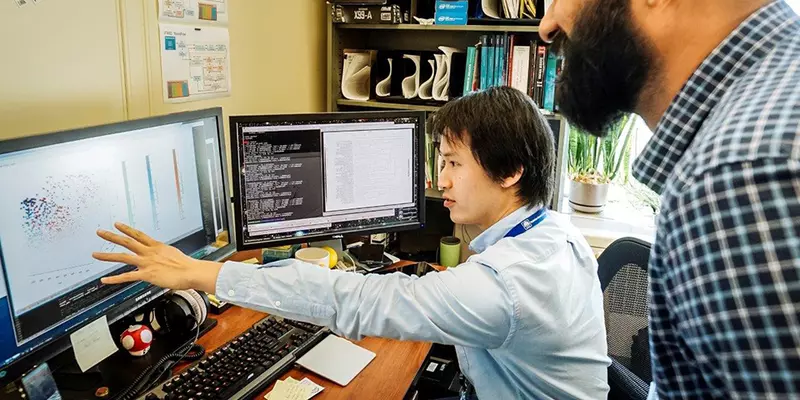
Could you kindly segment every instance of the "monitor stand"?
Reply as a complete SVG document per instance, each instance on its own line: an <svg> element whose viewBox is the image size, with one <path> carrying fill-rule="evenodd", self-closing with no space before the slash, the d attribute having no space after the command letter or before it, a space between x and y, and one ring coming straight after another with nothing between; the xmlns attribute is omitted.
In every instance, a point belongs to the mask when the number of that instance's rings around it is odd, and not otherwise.
<svg viewBox="0 0 800 400"><path fill-rule="evenodd" d="M96 366L83 373L77 364L72 350L70 349L51 359L48 363L63 399L67 400L78 399L94 399L96 391L101 388L108 388L109 392L105 398L115 398L119 392L125 389L143 372L149 367L155 364L163 357L190 343L194 340L194 332L181 337L156 335L150 349L146 355L141 357L135 357L121 349ZM205 334L217 324L217 320L209 318L201 326L199 336ZM162 382L171 376L171 371L160 378Z"/></svg>

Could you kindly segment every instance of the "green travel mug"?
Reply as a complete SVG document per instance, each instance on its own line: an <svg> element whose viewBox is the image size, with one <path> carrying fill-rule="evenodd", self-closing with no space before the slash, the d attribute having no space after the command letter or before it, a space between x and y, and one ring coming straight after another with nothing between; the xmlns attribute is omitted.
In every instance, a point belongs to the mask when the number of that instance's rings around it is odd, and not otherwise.
<svg viewBox="0 0 800 400"><path fill-rule="evenodd" d="M442 238L440 242L439 259L440 266L449 267L454 267L458 265L460 261L461 240L458 237L448 236Z"/></svg>

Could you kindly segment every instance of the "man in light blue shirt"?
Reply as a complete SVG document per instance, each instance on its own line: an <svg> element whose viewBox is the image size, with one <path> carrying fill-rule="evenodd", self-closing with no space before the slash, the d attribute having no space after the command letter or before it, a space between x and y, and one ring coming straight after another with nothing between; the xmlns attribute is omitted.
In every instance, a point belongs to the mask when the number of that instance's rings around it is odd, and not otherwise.
<svg viewBox="0 0 800 400"><path fill-rule="evenodd" d="M470 243L476 254L457 267L419 277L397 273L389 275L362 275L320 268L291 259L263 266L231 262L219 263L195 260L123 224L116 225L128 238L101 230L100 237L130 249L135 255L95 253L97 259L136 265L139 270L103 280L109 284L144 280L163 287L178 289L192 288L216 294L219 298L249 308L329 327L333 332L351 338L375 336L455 345L460 366L481 399L577 398L604 399L607 395L607 350L602 297L594 254L580 233L562 216L543 207L551 199L554 176L554 146L552 134L535 104L519 91L507 87L490 89L450 102L437 113L434 133L442 138L440 150L444 163L438 180L453 221L460 224L475 224L485 230Z"/></svg>

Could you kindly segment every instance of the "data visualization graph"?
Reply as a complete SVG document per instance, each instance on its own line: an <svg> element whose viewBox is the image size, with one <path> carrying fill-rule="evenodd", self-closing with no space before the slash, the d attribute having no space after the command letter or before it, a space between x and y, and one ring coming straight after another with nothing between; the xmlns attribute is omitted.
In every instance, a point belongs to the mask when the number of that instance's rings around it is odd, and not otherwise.
<svg viewBox="0 0 800 400"><path fill-rule="evenodd" d="M129 225L135 228L136 226L136 218L134 198L131 192L131 187L128 175L127 165L126 161L122 161L121 164L123 177L123 181L125 189L126 197L126 202L128 214L128 221Z"/></svg>
<svg viewBox="0 0 800 400"><path fill-rule="evenodd" d="M153 175L150 158L150 154L145 157L146 165L146 170L148 182L150 203L151 205L153 226L155 230L159 230L159 219L158 202L158 198L155 181Z"/></svg>
<svg viewBox="0 0 800 400"><path fill-rule="evenodd" d="M5 183L0 202L0 241L13 311L20 314L46 303L117 269L121 265L94 260L92 253L128 251L114 246L97 236L97 229L113 230L115 222L124 222L163 242L178 240L203 229L199 181L190 177L198 177L193 137L189 126L177 126L158 132L140 133L136 140L98 139L93 146L81 147L79 151L62 150L51 154L41 152L34 158L23 155L0 163L0 181Z"/></svg>
<svg viewBox="0 0 800 400"><path fill-rule="evenodd" d="M178 157L176 149L172 149L172 154L174 174L176 191L177 200L180 218L185 219L183 198L185 194L182 182L182 177L178 161Z"/></svg>
<svg viewBox="0 0 800 400"><path fill-rule="evenodd" d="M20 202L20 208L23 213L23 228L32 244L42 244L57 241L61 236L75 234L86 214L94 207L98 205L99 198L98 193L99 187L90 175L80 175L69 175L59 178L48 176L45 183L40 192L33 196L24 198Z"/></svg>
<svg viewBox="0 0 800 400"><path fill-rule="evenodd" d="M48 175L39 189L31 195L23 197L19 202L22 230L27 237L26 244L32 252L64 255L62 262L48 262L31 264L27 270L27 280L29 285L42 289L42 292L56 293L103 272L111 266L90 258L93 251L112 252L117 250L116 246L95 237L95 230L112 226L115 220L121 219L117 212L120 200L113 190L109 190L112 184L102 175L87 172L78 174ZM69 257L68 253L76 248L85 252L83 257ZM38 301L25 302L35 306Z"/></svg>

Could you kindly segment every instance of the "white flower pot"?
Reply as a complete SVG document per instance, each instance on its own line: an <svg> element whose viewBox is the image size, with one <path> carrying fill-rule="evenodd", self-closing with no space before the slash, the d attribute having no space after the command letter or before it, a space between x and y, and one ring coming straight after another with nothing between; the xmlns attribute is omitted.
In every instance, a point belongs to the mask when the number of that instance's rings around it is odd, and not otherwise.
<svg viewBox="0 0 800 400"><path fill-rule="evenodd" d="M577 211L588 213L598 213L602 211L606 204L608 196L609 183L598 184L584 183L571 180L570 185L569 203L571 208Z"/></svg>

